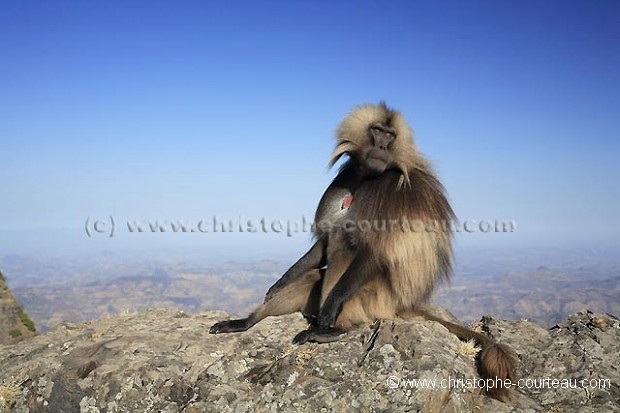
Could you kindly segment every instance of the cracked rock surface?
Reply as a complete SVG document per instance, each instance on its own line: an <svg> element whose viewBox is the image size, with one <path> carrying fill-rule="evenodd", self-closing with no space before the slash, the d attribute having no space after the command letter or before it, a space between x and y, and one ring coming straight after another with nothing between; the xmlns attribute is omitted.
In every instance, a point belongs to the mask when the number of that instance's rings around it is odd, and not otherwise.
<svg viewBox="0 0 620 413"><path fill-rule="evenodd" d="M300 315L268 318L244 333L209 335L208 330L213 323L228 317L227 313L212 311L192 315L168 310L153 310L77 324L66 323L45 334L17 344L0 346L0 412L327 412L356 411L379 412L421 411L426 412L620 412L620 321L613 316L588 312L573 314L560 325L548 330L527 321L502 321L487 316L476 326L512 348L518 356L518 377L523 379L522 387L511 389L511 400L505 404L489 398L471 384L477 376L474 347L457 339L438 323L421 319L379 323L355 330L336 343L292 345L290 340L307 325Z"/></svg>

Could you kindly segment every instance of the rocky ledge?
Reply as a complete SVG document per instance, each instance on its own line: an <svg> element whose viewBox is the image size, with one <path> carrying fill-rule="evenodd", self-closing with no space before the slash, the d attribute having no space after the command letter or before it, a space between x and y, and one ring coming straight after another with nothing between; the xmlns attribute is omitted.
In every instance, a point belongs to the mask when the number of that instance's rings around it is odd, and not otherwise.
<svg viewBox="0 0 620 413"><path fill-rule="evenodd" d="M549 330L527 321L502 321L486 316L476 327L513 348L518 357L518 375L521 380L511 391L511 401L503 403L485 396L480 388L475 366L476 348L470 343L462 343L436 322L422 320L383 322L357 330L336 343L291 345L291 338L307 325L299 314L267 319L247 332L213 336L207 332L213 323L229 316L222 312L205 312L193 315L165 310L153 310L127 314L80 324L66 323L45 334L17 344L0 346L0 412L205 412L248 412L252 411L317 412L363 411L374 412L420 411L427 412L506 412L510 411L581 412L620 412L620 321L613 316L588 312L573 314L563 323Z"/></svg>

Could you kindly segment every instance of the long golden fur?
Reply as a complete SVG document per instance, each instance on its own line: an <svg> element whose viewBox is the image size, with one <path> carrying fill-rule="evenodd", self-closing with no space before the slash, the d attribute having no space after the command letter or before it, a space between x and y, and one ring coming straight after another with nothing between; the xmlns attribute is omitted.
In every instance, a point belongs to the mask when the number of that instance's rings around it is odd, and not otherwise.
<svg viewBox="0 0 620 413"><path fill-rule="evenodd" d="M480 359L480 373L487 378L513 379L514 360L509 349L472 330L433 316L422 309L437 284L452 275L452 227L455 215L446 197L444 188L435 175L428 162L416 147L411 129L401 114L382 103L378 105L365 104L356 108L338 126L336 147L330 159L331 166L344 156L348 158L320 200L315 216L315 245L270 288L263 304L245 319L222 321L211 328L212 333L229 332L246 330L265 317L301 311L311 323L310 329L297 335L296 341L302 343L309 340L325 342L354 327L381 319L409 318L413 315L420 315L439 322L461 339L473 339L483 346ZM488 391L492 396L501 399L506 397L507 389Z"/></svg>
<svg viewBox="0 0 620 413"><path fill-rule="evenodd" d="M368 145L367 133L368 125L387 121L396 130L397 136L391 151L395 168L360 186L353 196L354 200L347 214L340 219L358 223L370 223L371 231L358 230L353 234L347 234L356 248L365 248L387 273L361 288L359 293L345 304L337 322L338 326L349 328L353 325L370 322L376 319L393 319L400 313L425 302L439 279L446 279L450 277L452 253L450 228L455 216L446 198L444 188L435 176L426 159L416 150L411 129L400 113L389 109L384 105L373 105L367 104L354 109L338 127L336 147L330 161L331 165L346 153L350 158L341 169L341 174L363 162L365 149ZM353 253L328 251L327 271L322 290L322 302L353 259ZM326 219L319 208L314 221L319 223ZM355 198L363 199L365 202L355 202ZM337 261L338 265L328 265Z"/></svg>

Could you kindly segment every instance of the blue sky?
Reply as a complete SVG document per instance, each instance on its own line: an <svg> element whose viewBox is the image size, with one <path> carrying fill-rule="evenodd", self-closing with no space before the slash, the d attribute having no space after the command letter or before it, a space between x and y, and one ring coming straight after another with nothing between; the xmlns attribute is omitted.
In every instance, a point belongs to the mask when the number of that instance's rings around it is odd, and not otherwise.
<svg viewBox="0 0 620 413"><path fill-rule="evenodd" d="M0 195L0 230L6 246L18 230L82 228L87 216L114 216L118 219L203 219L211 216L292 219L312 215L320 195L335 173L326 169L336 124L355 104L382 100L402 111L415 130L418 146L433 160L461 220L515 219L516 234L461 235L458 242L486 245L538 244L552 246L570 242L605 246L616 245L620 230L620 142L620 5L614 1L482 2L297 2L19 1L7 0L0 5ZM229 246L265 244L260 239L240 235ZM309 241L305 234L290 242L281 236L279 245L294 248Z"/></svg>

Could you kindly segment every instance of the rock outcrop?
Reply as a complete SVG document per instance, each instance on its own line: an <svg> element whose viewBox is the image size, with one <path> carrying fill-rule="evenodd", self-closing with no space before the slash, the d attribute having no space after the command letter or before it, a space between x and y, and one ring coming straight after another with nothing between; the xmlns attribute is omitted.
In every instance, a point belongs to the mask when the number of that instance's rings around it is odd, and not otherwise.
<svg viewBox="0 0 620 413"><path fill-rule="evenodd" d="M292 337L307 326L302 317L297 315L266 319L247 332L214 336L208 334L209 326L228 315L222 312L205 312L193 315L165 310L152 310L146 312L121 315L82 324L66 323L45 334L17 344L0 346L0 412L252 412L331 412L352 411L385 412L413 411L434 412L506 412L510 411L553 412L620 412L620 321L612 316L587 312L574 314L560 325L548 330L527 321L501 321L487 316L477 326L513 348L518 356L518 375L522 380L506 404L482 395L475 366L475 348L469 343L460 342L438 323L421 319L379 323L353 332L337 343L291 346Z"/></svg>
<svg viewBox="0 0 620 413"><path fill-rule="evenodd" d="M9 344L18 342L36 335L36 330L34 324L31 320L8 288L5 278L0 272L0 344Z"/></svg>

